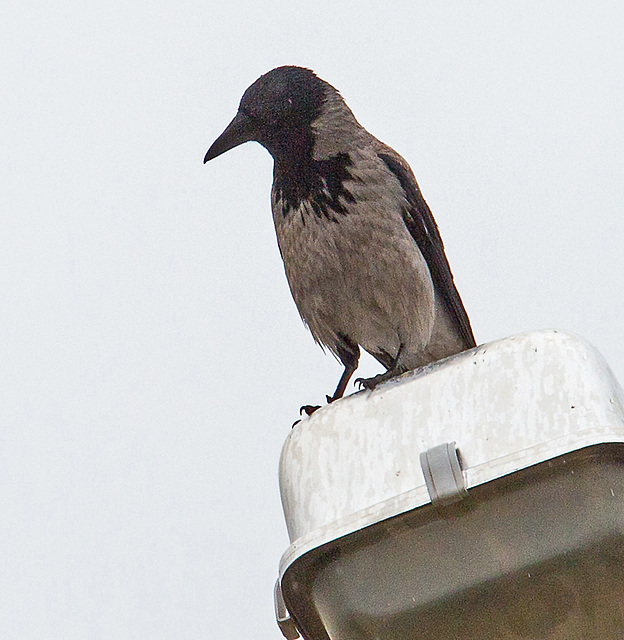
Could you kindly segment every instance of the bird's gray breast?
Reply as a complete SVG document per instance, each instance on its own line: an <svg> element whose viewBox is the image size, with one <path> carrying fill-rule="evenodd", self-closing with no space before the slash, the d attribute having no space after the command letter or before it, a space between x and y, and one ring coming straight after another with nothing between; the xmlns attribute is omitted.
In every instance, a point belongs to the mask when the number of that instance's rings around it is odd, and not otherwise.
<svg viewBox="0 0 624 640"><path fill-rule="evenodd" d="M285 178L276 174L272 192L272 208L278 242L291 292L300 313L316 340L336 353L341 334L371 352L382 351L395 356L401 343L408 350L421 350L430 337L434 316L433 286L425 260L405 226L401 212L406 203L400 185L374 153L362 150L324 160L313 177L308 176L305 183L289 190L288 186L295 184L296 174Z"/></svg>

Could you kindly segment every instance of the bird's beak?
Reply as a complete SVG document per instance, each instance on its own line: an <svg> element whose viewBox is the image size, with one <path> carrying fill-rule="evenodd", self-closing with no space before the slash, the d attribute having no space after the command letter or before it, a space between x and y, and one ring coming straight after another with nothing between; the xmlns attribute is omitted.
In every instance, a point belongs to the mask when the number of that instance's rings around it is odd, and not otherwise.
<svg viewBox="0 0 624 640"><path fill-rule="evenodd" d="M250 118L239 111L232 121L223 132L215 141L205 155L204 162L205 163L213 159L227 151L254 138L255 130L254 123Z"/></svg>

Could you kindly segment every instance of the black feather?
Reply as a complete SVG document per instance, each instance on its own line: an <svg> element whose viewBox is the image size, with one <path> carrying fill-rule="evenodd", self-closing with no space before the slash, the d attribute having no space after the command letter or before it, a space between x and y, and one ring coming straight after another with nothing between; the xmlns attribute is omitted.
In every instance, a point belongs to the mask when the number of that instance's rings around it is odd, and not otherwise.
<svg viewBox="0 0 624 640"><path fill-rule="evenodd" d="M349 154L341 153L324 160L312 160L310 148L308 157L300 157L296 163L276 162L274 174L274 190L283 203L284 216L298 208L305 200L309 203L316 216L336 220L335 214L347 215L346 203L355 201L354 197L345 184L353 179L349 169L352 163Z"/></svg>
<svg viewBox="0 0 624 640"><path fill-rule="evenodd" d="M464 340L466 349L476 346L475 340L467 314L455 285L439 231L432 214L420 191L414 178L402 165L398 160L388 154L379 152L378 156L399 181L407 199L408 206L403 213L403 218L407 227L422 253L428 265L437 293L441 295L444 302Z"/></svg>

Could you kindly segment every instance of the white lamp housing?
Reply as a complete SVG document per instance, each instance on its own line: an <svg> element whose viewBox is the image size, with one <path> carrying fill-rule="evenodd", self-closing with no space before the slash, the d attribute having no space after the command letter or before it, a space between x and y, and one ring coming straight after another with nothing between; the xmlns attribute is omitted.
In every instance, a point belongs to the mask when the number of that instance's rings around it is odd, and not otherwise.
<svg viewBox="0 0 624 640"><path fill-rule="evenodd" d="M578 338L556 330L524 334L484 345L396 379L371 392L358 393L319 410L294 428L283 448L280 464L280 483L284 512L291 543L280 563L277 594L282 628L291 639L298 632L308 640L345 639L522 640L624 639L624 395L598 351Z"/></svg>

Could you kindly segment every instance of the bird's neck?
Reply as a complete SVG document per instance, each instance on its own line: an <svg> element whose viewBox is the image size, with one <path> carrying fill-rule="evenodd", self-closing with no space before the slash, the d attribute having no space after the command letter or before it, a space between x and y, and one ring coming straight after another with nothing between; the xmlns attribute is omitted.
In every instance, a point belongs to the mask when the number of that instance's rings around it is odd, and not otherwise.
<svg viewBox="0 0 624 640"><path fill-rule="evenodd" d="M314 135L309 125L298 128L294 128L285 133L276 136L266 141L264 145L274 158L275 164L275 170L278 172L288 171L293 167L298 167L302 170L312 162L314 145Z"/></svg>
<svg viewBox="0 0 624 640"><path fill-rule="evenodd" d="M282 203L282 210L285 216L300 210L303 204L307 211L312 211L316 216L336 220L336 214L346 214L345 202L352 202L353 198L347 183L352 180L350 169L352 162L349 153L340 153L327 159L315 160L310 156L293 158L288 163L283 157L279 162L275 160L273 188L277 197Z"/></svg>
<svg viewBox="0 0 624 640"><path fill-rule="evenodd" d="M316 214L331 218L338 214L346 213L344 202L353 200L347 184L352 178L350 170L352 162L350 152L353 142L358 141L363 130L338 93L334 92L327 97L322 113L312 123L292 128L281 138L271 141L271 146L265 145L274 157L274 189L278 197L282 200L284 213L297 210L305 200Z"/></svg>
<svg viewBox="0 0 624 640"><path fill-rule="evenodd" d="M279 154L274 156L274 188L283 202L285 211L299 207L302 201L309 198L311 194L322 187L322 181L312 156L311 148L301 140L299 144L290 145Z"/></svg>

